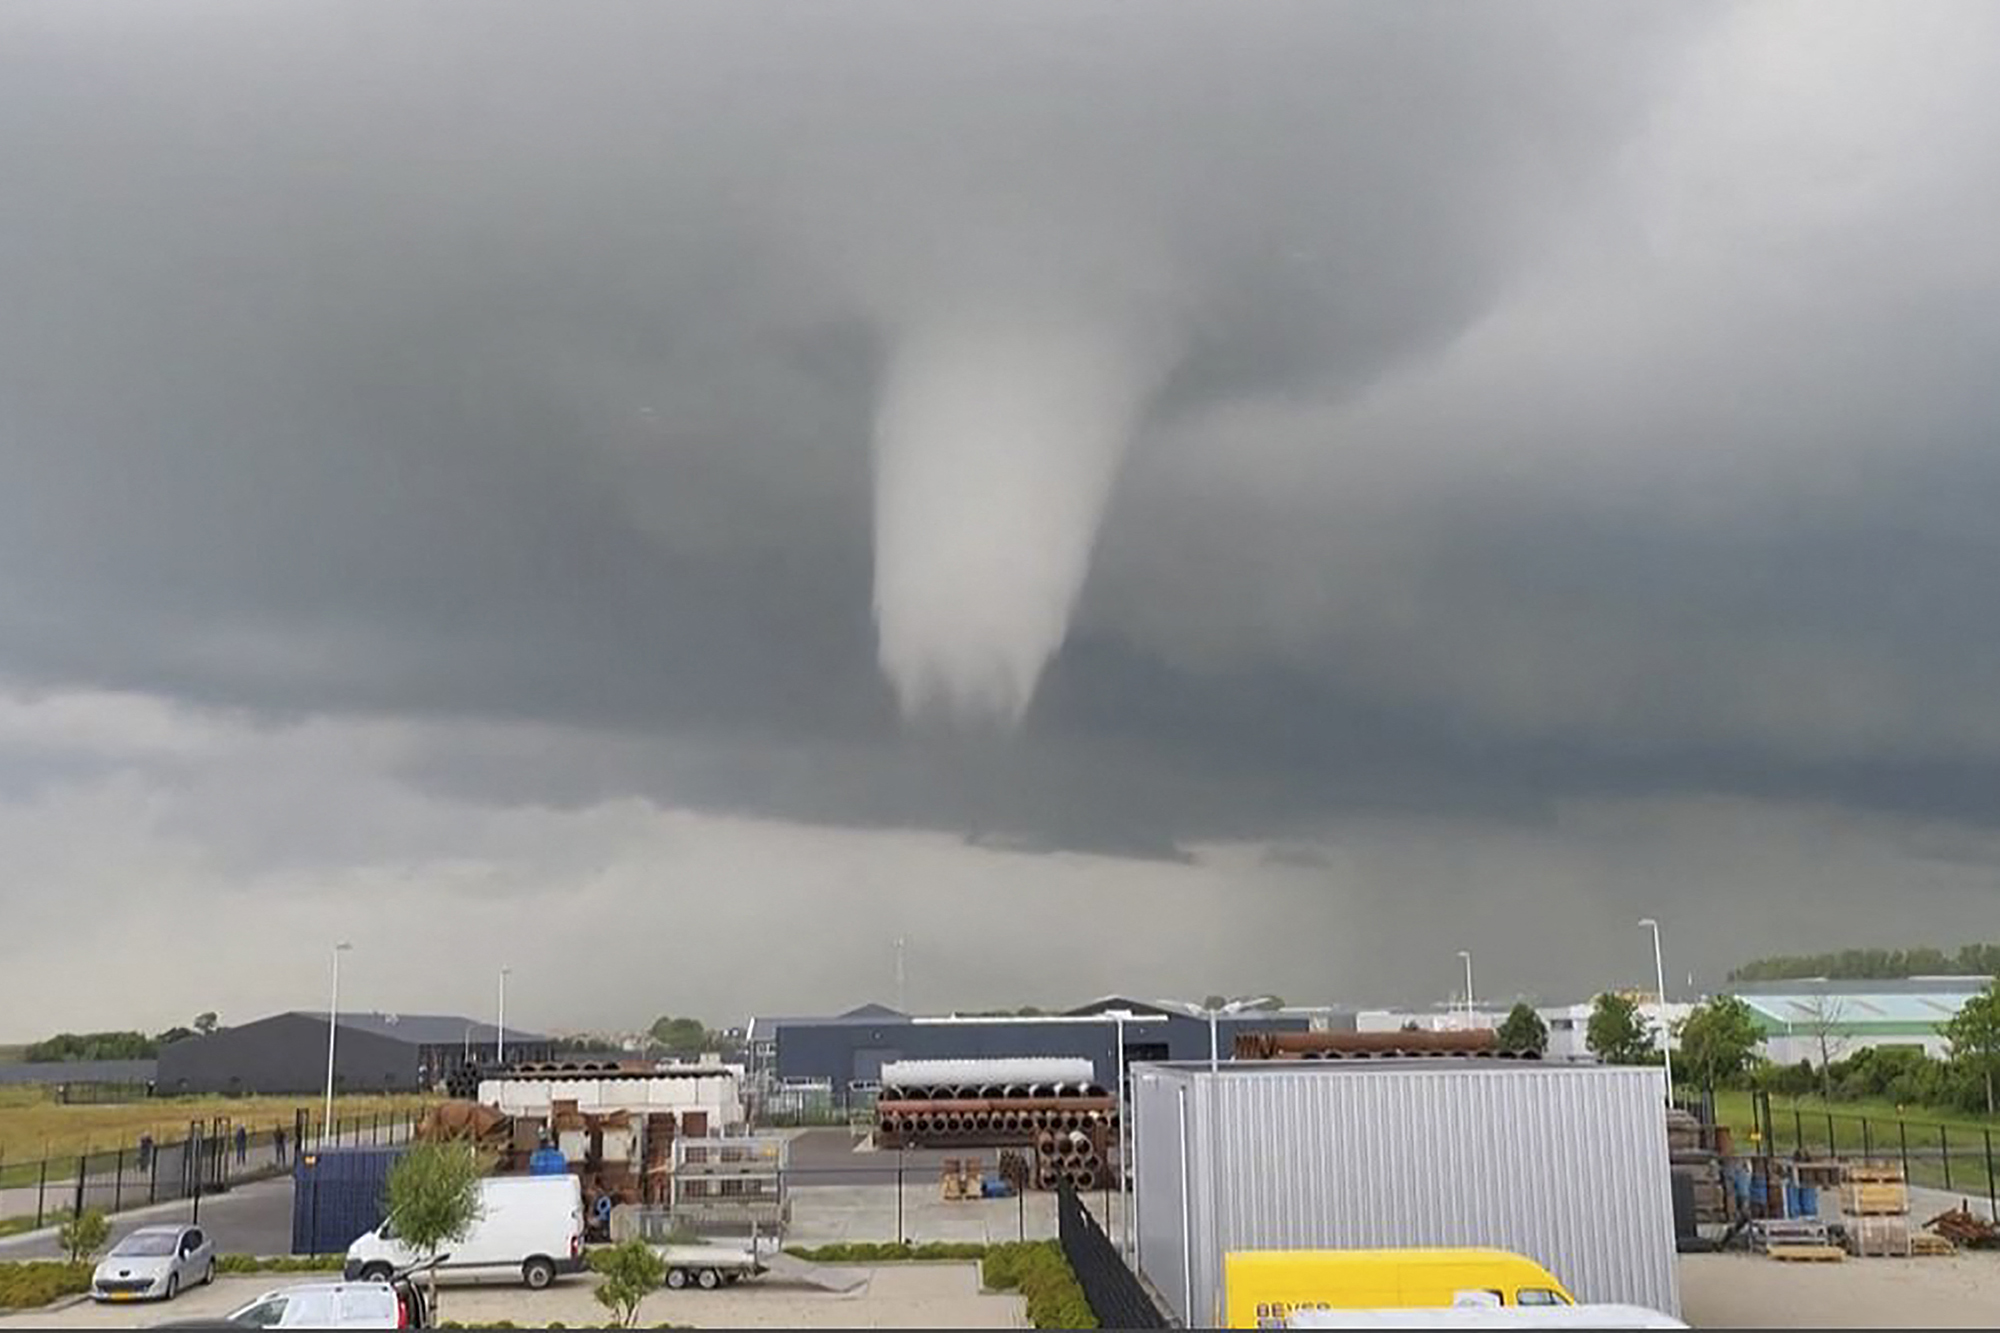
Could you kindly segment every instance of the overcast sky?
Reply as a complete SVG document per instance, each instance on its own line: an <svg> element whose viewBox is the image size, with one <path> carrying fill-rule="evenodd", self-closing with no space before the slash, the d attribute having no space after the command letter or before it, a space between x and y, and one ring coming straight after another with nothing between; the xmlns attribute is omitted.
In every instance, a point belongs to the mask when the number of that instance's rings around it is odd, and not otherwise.
<svg viewBox="0 0 2000 1333"><path fill-rule="evenodd" d="M1650 978L1641 914L1660 917L1677 988L1765 952L2000 936L2000 105L1994 4L1215 2L374 4L0 2L0 1038L323 1004L328 944L351 937L344 1003L486 1015L499 963L514 967L509 1017L553 1029L893 1001L892 938L909 938L908 1002L918 1008L1275 990L1298 1002L1440 1000L1473 947L1482 993L1568 999Z"/></svg>

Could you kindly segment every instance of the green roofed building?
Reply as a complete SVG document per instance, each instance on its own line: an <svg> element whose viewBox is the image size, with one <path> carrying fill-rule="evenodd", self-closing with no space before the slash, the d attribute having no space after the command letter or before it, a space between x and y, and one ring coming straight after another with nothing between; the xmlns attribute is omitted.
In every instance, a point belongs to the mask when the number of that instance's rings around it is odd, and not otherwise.
<svg viewBox="0 0 2000 1333"><path fill-rule="evenodd" d="M1799 980L1745 984L1736 992L1750 1008L1765 1035L1764 1055L1777 1064L1796 1064L1802 1060L1817 1065L1822 1059L1822 1035L1827 1057L1838 1060L1873 1047L1900 1046L1919 1048L1936 1057L1948 1055L1948 1044L1940 1031L1970 997L1985 989L1991 979L1983 976L1915 977L1903 980Z"/></svg>

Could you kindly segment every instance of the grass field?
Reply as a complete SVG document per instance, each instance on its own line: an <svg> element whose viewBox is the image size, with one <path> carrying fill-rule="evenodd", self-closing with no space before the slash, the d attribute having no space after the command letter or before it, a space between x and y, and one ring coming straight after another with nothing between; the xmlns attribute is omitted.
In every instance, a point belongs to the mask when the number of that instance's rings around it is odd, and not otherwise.
<svg viewBox="0 0 2000 1333"><path fill-rule="evenodd" d="M322 1103L312 1096L152 1098L123 1103L63 1105L54 1102L45 1088L0 1087L0 1175L11 1183L23 1164L48 1156L73 1158L82 1153L134 1147L142 1135L150 1134L160 1143L184 1138L191 1120L212 1121L218 1115L257 1134L281 1126L291 1133L297 1108L310 1108L316 1120ZM413 1095L349 1095L335 1098L335 1118L405 1115L426 1106L436 1098Z"/></svg>
<svg viewBox="0 0 2000 1333"><path fill-rule="evenodd" d="M1826 1101L1816 1098L1787 1099L1771 1098L1776 1153L1789 1156L1799 1151L1907 1162L1911 1184L1983 1195L1989 1193L1989 1170L2000 1168L2000 1119L1917 1107L1900 1110L1892 1103L1877 1101ZM1739 1145L1748 1146L1754 1126L1751 1093L1739 1091L1716 1092L1716 1118L1732 1129Z"/></svg>

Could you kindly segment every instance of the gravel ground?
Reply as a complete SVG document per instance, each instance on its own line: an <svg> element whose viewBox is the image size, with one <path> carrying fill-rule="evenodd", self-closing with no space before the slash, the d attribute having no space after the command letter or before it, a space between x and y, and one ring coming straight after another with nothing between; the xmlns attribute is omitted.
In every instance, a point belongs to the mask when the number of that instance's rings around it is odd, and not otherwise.
<svg viewBox="0 0 2000 1333"><path fill-rule="evenodd" d="M1691 1255L1680 1258L1683 1319L1697 1327L1990 1327L2000 1321L2000 1254L1986 1252L1931 1259L1851 1259L1838 1263L1787 1263L1749 1255Z"/></svg>

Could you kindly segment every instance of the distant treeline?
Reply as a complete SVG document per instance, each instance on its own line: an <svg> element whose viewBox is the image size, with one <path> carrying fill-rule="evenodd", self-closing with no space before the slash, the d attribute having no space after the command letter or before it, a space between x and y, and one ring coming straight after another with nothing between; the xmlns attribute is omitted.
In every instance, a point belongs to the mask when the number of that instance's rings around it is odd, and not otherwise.
<svg viewBox="0 0 2000 1333"><path fill-rule="evenodd" d="M1755 960L1731 972L1731 982L1777 981L1813 978L1872 980L1941 975L2000 975L2000 943L1967 944L1952 954L1931 946L1908 949L1853 949L1821 955L1777 956Z"/></svg>
<svg viewBox="0 0 2000 1333"><path fill-rule="evenodd" d="M160 1041L139 1031L114 1031L77 1034L63 1033L26 1047L21 1058L27 1062L64 1062L149 1059L156 1056Z"/></svg>

